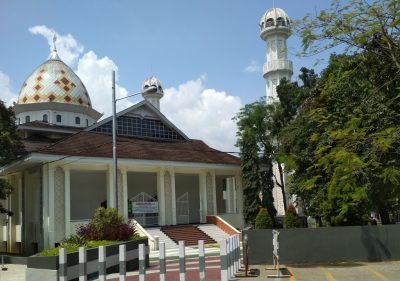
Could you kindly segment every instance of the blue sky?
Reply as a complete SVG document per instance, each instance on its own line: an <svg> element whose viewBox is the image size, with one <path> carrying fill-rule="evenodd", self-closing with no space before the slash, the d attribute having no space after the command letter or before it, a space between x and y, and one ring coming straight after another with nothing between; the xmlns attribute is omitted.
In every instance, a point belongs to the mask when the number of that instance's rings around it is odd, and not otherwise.
<svg viewBox="0 0 400 281"><path fill-rule="evenodd" d="M203 139L210 144L223 150L234 150L234 126L225 124L240 107L265 95L265 82L260 71L249 72L244 70L250 65L261 66L265 61L265 44L259 37L259 19L267 9L273 7L273 1L259 0L203 0L199 1L179 0L148 0L144 1L122 0L51 1L39 0L32 1L0 0L0 98L8 101L10 97L16 97L22 84L29 74L47 58L50 51L49 40L51 32L56 32L59 38L57 42L60 56L66 62L76 71L87 87L94 106L107 115L111 106L109 101L108 76L112 68L118 68L119 96L140 91L142 81L150 75L158 76L167 92L161 103L161 111L191 137ZM313 14L330 6L330 0L275 0L275 6L284 9L294 21L309 13ZM328 53L309 58L299 58L294 55L301 49L300 40L294 35L288 40L289 58L293 60L295 74L292 80L296 79L298 71L302 66L313 67L317 59L326 58ZM141 99L137 97L120 105L121 109ZM325 65L321 64L315 67L318 72Z"/></svg>

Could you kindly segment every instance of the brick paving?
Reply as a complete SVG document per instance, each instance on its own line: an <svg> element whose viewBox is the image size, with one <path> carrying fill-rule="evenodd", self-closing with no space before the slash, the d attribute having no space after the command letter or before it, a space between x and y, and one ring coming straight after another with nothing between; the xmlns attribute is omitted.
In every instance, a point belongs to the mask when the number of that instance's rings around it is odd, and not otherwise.
<svg viewBox="0 0 400 281"><path fill-rule="evenodd" d="M220 274L220 257L206 257L206 281L221 281ZM200 280L199 275L199 267L198 258L186 258L186 280L195 281ZM166 277L168 281L179 281L179 264L177 259L172 259L166 260ZM159 275L159 265L158 261L150 261L150 267L146 268L146 281L151 281L160 280ZM127 272L127 280L132 281L139 280L138 271ZM112 280L116 281L119 280L118 274L113 274L108 276L107 280Z"/></svg>

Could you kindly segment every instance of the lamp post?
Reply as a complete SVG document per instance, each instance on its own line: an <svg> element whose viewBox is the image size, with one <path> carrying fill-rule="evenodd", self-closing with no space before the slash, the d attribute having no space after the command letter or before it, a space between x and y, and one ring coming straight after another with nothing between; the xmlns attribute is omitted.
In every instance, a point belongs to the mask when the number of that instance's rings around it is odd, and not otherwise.
<svg viewBox="0 0 400 281"><path fill-rule="evenodd" d="M112 130L113 138L112 136L113 148L113 184L115 191L115 207L118 212L118 190L117 169L118 169L117 164L117 132L116 125L117 127L116 108L116 102L120 100L135 96L154 90L156 90L156 86L151 86L147 88L143 91L120 98L116 99L115 86L115 71L112 71L112 126Z"/></svg>

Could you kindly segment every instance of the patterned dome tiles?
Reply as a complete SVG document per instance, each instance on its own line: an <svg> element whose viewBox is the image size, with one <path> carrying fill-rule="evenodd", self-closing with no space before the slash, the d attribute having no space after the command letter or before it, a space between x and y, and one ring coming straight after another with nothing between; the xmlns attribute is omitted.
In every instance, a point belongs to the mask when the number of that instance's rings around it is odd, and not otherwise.
<svg viewBox="0 0 400 281"><path fill-rule="evenodd" d="M21 89L18 101L19 104L24 104L46 102L54 102L79 105L89 107L91 107L90 98L85 87L77 75L64 63L60 60L48 60L33 72L24 83Z"/></svg>

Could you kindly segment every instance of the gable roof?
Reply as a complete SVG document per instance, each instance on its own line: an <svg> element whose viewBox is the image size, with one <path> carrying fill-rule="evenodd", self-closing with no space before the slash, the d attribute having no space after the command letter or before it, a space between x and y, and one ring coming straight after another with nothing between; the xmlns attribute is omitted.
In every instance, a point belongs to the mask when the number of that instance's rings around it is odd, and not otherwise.
<svg viewBox="0 0 400 281"><path fill-rule="evenodd" d="M239 165L241 163L239 158L217 150L210 147L200 140L190 140L177 142L165 141L127 137L119 137L117 139L117 151L119 159L155 160L164 161L222 164ZM81 131L54 144L38 150L37 152L43 154L62 155L86 157L91 157L112 158L112 137L111 135L85 131Z"/></svg>
<svg viewBox="0 0 400 281"><path fill-rule="evenodd" d="M126 116L133 113L133 114L137 113L138 116L145 117L150 117L153 119L158 119L165 125L175 131L180 135L181 135L184 140L189 140L189 137L187 136L178 128L164 115L155 107L151 103L146 100L144 100L126 109L121 111L116 114L116 118L123 116ZM92 125L85 129L85 131L93 131L97 128L107 123L112 121L113 116L112 115ZM145 112L140 112L140 108L144 108L151 113L151 116L144 116Z"/></svg>

